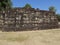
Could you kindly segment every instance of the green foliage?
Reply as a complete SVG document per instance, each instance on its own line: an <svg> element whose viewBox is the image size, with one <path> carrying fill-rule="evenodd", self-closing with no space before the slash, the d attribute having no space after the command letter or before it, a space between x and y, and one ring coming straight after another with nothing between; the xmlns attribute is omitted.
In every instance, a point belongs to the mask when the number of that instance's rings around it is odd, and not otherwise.
<svg viewBox="0 0 60 45"><path fill-rule="evenodd" d="M32 6L31 5L27 3L24 7L25 8L32 8Z"/></svg>
<svg viewBox="0 0 60 45"><path fill-rule="evenodd" d="M56 10L54 6L50 6L49 8L49 12L50 11L56 12Z"/></svg>
<svg viewBox="0 0 60 45"><path fill-rule="evenodd" d="M12 3L11 0L1 0L0 3L0 10L3 10L8 9L12 7Z"/></svg>

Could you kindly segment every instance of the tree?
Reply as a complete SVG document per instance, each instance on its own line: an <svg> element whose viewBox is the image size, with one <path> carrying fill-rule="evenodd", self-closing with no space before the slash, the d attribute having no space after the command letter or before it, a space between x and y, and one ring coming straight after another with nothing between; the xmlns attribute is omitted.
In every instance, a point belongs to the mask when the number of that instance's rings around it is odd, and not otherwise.
<svg viewBox="0 0 60 45"><path fill-rule="evenodd" d="M0 10L3 10L8 9L12 7L12 3L11 0L0 0Z"/></svg>
<svg viewBox="0 0 60 45"><path fill-rule="evenodd" d="M56 10L54 6L50 6L49 8L49 12L50 11L56 12Z"/></svg>
<svg viewBox="0 0 60 45"><path fill-rule="evenodd" d="M25 8L32 8L32 6L31 5L27 3L24 7Z"/></svg>

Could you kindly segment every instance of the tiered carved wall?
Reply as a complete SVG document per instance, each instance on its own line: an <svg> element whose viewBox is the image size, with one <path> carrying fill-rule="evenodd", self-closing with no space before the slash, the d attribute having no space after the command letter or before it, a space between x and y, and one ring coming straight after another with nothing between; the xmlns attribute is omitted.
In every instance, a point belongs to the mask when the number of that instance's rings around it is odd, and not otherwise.
<svg viewBox="0 0 60 45"><path fill-rule="evenodd" d="M0 29L8 31L12 31L12 30L16 31L23 30L34 30L43 29L47 29L58 28L58 22L56 16L54 12L47 11L34 9L28 9L18 8L14 8L16 9L11 9L3 11L0 11Z"/></svg>

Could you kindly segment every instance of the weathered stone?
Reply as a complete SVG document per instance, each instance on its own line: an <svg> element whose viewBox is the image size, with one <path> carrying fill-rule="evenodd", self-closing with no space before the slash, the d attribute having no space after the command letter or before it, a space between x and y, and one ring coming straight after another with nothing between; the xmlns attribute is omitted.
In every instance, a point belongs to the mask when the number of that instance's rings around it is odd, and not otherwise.
<svg viewBox="0 0 60 45"><path fill-rule="evenodd" d="M14 8L14 9L9 9L10 10L0 11L0 20L4 22L1 23L0 24L3 24L2 27L0 27L0 28L2 28L2 30L5 30L6 31L6 28L7 30L10 31L10 30L15 30L15 31L18 30L19 31L19 30L26 30L29 29L29 30L33 30L34 29L34 30L37 29L38 30L38 29L52 29L52 28L58 28L58 21L55 14L55 12L45 11L45 10L37 10L37 9L33 9L32 7L31 9L24 9L24 8ZM0 26L1 26L1 25Z"/></svg>

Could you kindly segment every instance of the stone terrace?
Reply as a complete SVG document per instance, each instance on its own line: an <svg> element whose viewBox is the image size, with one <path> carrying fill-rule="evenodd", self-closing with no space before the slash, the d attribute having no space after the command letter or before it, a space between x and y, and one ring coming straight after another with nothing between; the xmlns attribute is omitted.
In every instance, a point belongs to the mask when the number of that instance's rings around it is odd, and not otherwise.
<svg viewBox="0 0 60 45"><path fill-rule="evenodd" d="M55 12L48 11L42 10L31 8L12 8L14 9L9 9L4 11L0 11L0 29L8 31L12 31L12 30L16 31L25 30L34 30L47 29L58 28L58 21L56 17Z"/></svg>

